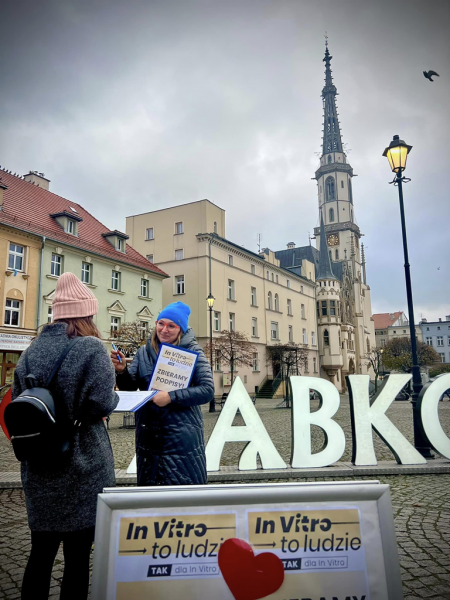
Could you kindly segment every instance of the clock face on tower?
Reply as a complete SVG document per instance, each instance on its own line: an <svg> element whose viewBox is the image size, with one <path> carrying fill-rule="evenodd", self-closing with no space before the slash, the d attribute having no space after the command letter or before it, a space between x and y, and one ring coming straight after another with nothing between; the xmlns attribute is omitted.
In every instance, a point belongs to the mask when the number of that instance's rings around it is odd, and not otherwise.
<svg viewBox="0 0 450 600"><path fill-rule="evenodd" d="M329 246L335 246L339 244L339 239L338 234L331 234L327 236L327 241Z"/></svg>

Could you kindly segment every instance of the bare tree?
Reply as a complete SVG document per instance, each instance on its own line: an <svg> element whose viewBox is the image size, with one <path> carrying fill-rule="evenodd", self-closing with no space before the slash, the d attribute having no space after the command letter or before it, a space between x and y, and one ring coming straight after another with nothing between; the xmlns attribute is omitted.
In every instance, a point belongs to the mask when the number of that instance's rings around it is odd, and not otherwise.
<svg viewBox="0 0 450 600"><path fill-rule="evenodd" d="M374 386L374 393L376 393L378 388L378 381L379 375L383 367L382 359L384 350L378 347L372 347L372 349L364 355L368 362L371 366L374 372L375 377Z"/></svg>
<svg viewBox="0 0 450 600"><path fill-rule="evenodd" d="M235 372L239 366L243 366L252 367L254 356L258 349L249 341L246 334L238 331L222 330L219 337L213 338L212 343L212 352L214 361L223 363L229 366L231 373L231 385L233 385ZM211 347L209 341L205 347L205 355L210 357ZM214 369L213 364L210 368Z"/></svg>
<svg viewBox="0 0 450 600"><path fill-rule="evenodd" d="M117 346L126 356L134 356L139 348L144 345L151 332L146 323L142 321L137 320L130 322L126 322L121 325L117 331L111 332Z"/></svg>
<svg viewBox="0 0 450 600"><path fill-rule="evenodd" d="M302 370L306 370L308 358L308 353L307 346L290 342L287 344L277 344L267 347L268 355L268 359L274 366L278 365L281 372L281 377L285 384L286 396L286 407L289 407L292 397L292 389L290 379L291 375L295 375L302 374Z"/></svg>

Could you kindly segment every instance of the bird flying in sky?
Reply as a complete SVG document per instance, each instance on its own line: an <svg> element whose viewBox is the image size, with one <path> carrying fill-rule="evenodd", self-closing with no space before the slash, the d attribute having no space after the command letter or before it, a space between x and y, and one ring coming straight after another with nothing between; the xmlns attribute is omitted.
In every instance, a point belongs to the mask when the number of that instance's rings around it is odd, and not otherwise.
<svg viewBox="0 0 450 600"><path fill-rule="evenodd" d="M434 81L431 76L435 76L439 77L439 75L437 72L430 70L427 72L428 71L423 71L423 73L424 77L428 79L432 82Z"/></svg>

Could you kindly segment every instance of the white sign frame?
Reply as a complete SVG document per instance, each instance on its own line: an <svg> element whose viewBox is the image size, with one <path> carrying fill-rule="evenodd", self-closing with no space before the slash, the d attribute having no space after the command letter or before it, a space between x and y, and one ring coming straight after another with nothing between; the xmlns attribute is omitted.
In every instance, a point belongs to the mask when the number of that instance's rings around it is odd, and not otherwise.
<svg viewBox="0 0 450 600"><path fill-rule="evenodd" d="M332 505L339 508L350 504L360 509L362 539L372 536L371 542L365 545L370 600L403 600L403 595L399 561L389 486L375 481L354 482L293 483L233 485L185 486L149 488L107 488L98 498L94 559L91 595L97 600L111 600L111 590L115 589L114 572L118 515L138 516L151 510L163 514L169 508L200 508L244 506L251 507L296 503L317 504L318 508ZM374 526L377 532L374 539Z"/></svg>

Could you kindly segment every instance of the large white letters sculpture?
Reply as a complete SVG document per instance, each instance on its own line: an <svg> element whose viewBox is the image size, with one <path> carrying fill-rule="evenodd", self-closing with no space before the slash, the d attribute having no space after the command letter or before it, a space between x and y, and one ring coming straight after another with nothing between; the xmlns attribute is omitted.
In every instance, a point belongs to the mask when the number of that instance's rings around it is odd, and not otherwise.
<svg viewBox="0 0 450 600"><path fill-rule="evenodd" d="M409 374L390 375L386 383L382 388L371 405L369 397L369 385L370 379L369 375L351 375L347 377L350 397L350 407L352 415L352 425L353 447L352 462L356 465L376 465L377 461L374 449L372 427L392 451L398 463L403 464L425 464L426 460L406 439L385 414L397 395L413 376Z"/></svg>
<svg viewBox="0 0 450 600"><path fill-rule="evenodd" d="M450 388L450 374L442 374L430 385L426 385L419 396L422 423L425 433L429 440L434 450L450 460L450 440L446 435L439 420L438 413L439 400L445 391Z"/></svg>
<svg viewBox="0 0 450 600"><path fill-rule="evenodd" d="M292 417L293 443L291 462L292 468L310 468L327 466L339 460L345 451L345 435L342 429L332 418L339 409L340 399L337 388L329 381L323 379L295 376L291 380L293 395ZM317 425L323 432L325 436L325 443L322 450L313 454L311 450L311 425ZM312 413L310 409L310 388L318 392L322 399L320 408Z"/></svg>
<svg viewBox="0 0 450 600"><path fill-rule="evenodd" d="M240 378L237 377L229 394L211 435L206 449L207 471L218 471L220 467L220 460L225 442L248 442L239 459L239 470L253 470L257 468L257 455L259 455L264 469L281 469L287 466L276 449L265 428ZM232 426L233 421L239 409L246 426Z"/></svg>

